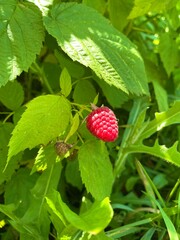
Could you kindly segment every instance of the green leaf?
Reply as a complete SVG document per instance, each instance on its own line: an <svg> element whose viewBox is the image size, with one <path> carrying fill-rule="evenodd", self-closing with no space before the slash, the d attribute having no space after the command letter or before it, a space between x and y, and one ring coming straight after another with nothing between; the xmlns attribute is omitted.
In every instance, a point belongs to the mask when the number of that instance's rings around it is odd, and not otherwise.
<svg viewBox="0 0 180 240"><path fill-rule="evenodd" d="M179 16L180 10L178 6L178 2L176 6L177 7L175 7L171 9L167 12L167 18L170 24L173 29L173 30L177 30L180 25Z"/></svg>
<svg viewBox="0 0 180 240"><path fill-rule="evenodd" d="M0 89L0 100L3 104L3 105L12 110L15 110L21 106L24 100L24 94L23 89L20 83L16 81L12 81L14 82L8 82L4 87L3 85Z"/></svg>
<svg viewBox="0 0 180 240"><path fill-rule="evenodd" d="M160 12L171 8L175 6L178 1L179 0L166 0L166 2L163 1L151 0L146 1L142 0L135 0L134 2L134 6L128 18L135 18L139 16L145 15L147 13L152 11L156 12Z"/></svg>
<svg viewBox="0 0 180 240"><path fill-rule="evenodd" d="M66 138L66 143L68 139L72 136L73 136L73 135L77 130L79 126L80 121L79 120L79 115L80 114L76 113L73 118L72 120L72 124L69 132Z"/></svg>
<svg viewBox="0 0 180 240"><path fill-rule="evenodd" d="M12 136L9 143L9 149L8 160L14 155L27 148L31 149L36 146L40 144L44 144L45 145L54 138L64 133L69 123L70 116L71 114L69 102L62 96L48 95L44 96L41 96L34 99L28 103L26 111L23 113L21 118L12 133Z"/></svg>
<svg viewBox="0 0 180 240"><path fill-rule="evenodd" d="M67 55L66 56L62 50L60 51L56 49L54 51L55 57L56 57L61 68L61 69L66 68L68 71L71 77L78 79L83 77L84 73L85 73L85 69L83 65L82 65L78 62L73 62Z"/></svg>
<svg viewBox="0 0 180 240"><path fill-rule="evenodd" d="M76 187L80 190L82 190L83 183L82 185L82 183L80 174L79 169L79 165L77 160L73 161L68 161L66 166L65 173L66 181L72 185L72 186Z"/></svg>
<svg viewBox="0 0 180 240"><path fill-rule="evenodd" d="M101 201L95 201L89 209L85 212L79 215L78 215L69 208L62 200L58 192L56 192L58 199L58 203L56 207L54 207L55 209L59 211L59 213L63 212L64 215L68 222L78 229L88 232L92 234L97 234L103 230L109 223L112 218L113 214L109 199L108 197L104 199ZM51 208L53 204L53 202L49 197L47 197L47 203L51 201Z"/></svg>
<svg viewBox="0 0 180 240"><path fill-rule="evenodd" d="M103 232L98 233L100 234L95 235L85 234L82 238L81 240L112 240L114 239L109 237L104 233L106 232L101 231Z"/></svg>
<svg viewBox="0 0 180 240"><path fill-rule="evenodd" d="M50 194L54 188L55 189L56 189L60 178L62 167L61 162L59 162L52 165L43 172L39 177L36 182L36 183L31 191L31 200L29 204L29 206L26 212L22 218L21 217L21 221L24 226L24 232L28 234L27 228L38 226L39 235L42 237L36 239L42 239L46 240L49 239L49 235L50 221L47 210L46 205L46 196ZM48 159L55 162L56 158L56 154L55 153L50 156L54 159ZM32 238L33 234L33 233L30 232L29 234Z"/></svg>
<svg viewBox="0 0 180 240"><path fill-rule="evenodd" d="M157 200L151 196L150 196L152 200L158 207L161 213L162 217L164 221L169 235L169 239L172 240L177 240L179 239L178 234L176 230L174 225L173 224L171 220L161 206Z"/></svg>
<svg viewBox="0 0 180 240"><path fill-rule="evenodd" d="M20 156L18 155L14 157L13 156L13 161L10 162L6 169L5 168L7 159L8 151L8 143L11 135L10 135L13 129L13 124L9 123L3 123L5 124L0 123L0 173L1 171L0 178L0 183L1 185L4 181L8 181L10 179L16 168L18 168L18 161L20 160Z"/></svg>
<svg viewBox="0 0 180 240"><path fill-rule="evenodd" d="M126 155L129 153L126 153L126 148L130 145L134 144L135 140L136 142L136 138L138 139L140 134L142 133L146 125L144 127L143 125L146 113L147 107L149 104L149 102L148 97L144 96L146 97L136 98L135 98L130 112L127 124L129 127L126 128L123 134L123 135L119 152L118 157L115 164L114 171L114 175L119 177L122 173L125 167Z"/></svg>
<svg viewBox="0 0 180 240"><path fill-rule="evenodd" d="M88 141L80 147L78 155L79 162L79 166L83 183L85 184L87 191L91 193L94 198L98 200L101 200L110 195L112 189L113 179L112 166L109 159L109 155L104 142L97 140L90 140L92 141Z"/></svg>
<svg viewBox="0 0 180 240"><path fill-rule="evenodd" d="M6 205L13 203L18 205L18 207L14 213L15 213L17 217L22 217L25 213L29 206L30 200L31 198L30 189L32 189L37 179L38 175L36 175L30 176L30 172L29 170L25 168L21 168L20 170L16 172L16 173L7 184L6 183L4 198L5 196L5 204L8 204Z"/></svg>
<svg viewBox="0 0 180 240"><path fill-rule="evenodd" d="M160 112L168 110L168 98L167 91L162 87L158 81L152 81L155 93L158 106L158 108Z"/></svg>
<svg viewBox="0 0 180 240"><path fill-rule="evenodd" d="M116 27L121 32L128 23L128 19L127 18L133 6L133 1L131 0L109 0L108 3L109 16L112 23L114 27Z"/></svg>
<svg viewBox="0 0 180 240"><path fill-rule="evenodd" d="M45 240L44 238L42 239L42 238L38 231L38 227L32 224L31 226L25 225L27 224L22 221L17 217L16 216L14 213L17 207L13 204L6 205L4 204L0 204L0 212L4 213L4 214L10 218L9 222L13 227L15 229L19 232L20 232L21 238L23 240L27 239L28 240L34 240L38 239L41 240ZM26 238L24 238L24 235L26 235Z"/></svg>
<svg viewBox="0 0 180 240"><path fill-rule="evenodd" d="M60 86L62 94L66 97L69 95L72 89L71 81L71 77L68 72L66 68L64 68L61 73L60 78Z"/></svg>
<svg viewBox="0 0 180 240"><path fill-rule="evenodd" d="M31 169L31 174L32 174L37 171L44 171L49 166L50 166L55 163L55 159L57 156L56 152L55 151L54 145L52 144L50 144L48 145L44 147L44 146L40 148L36 157L35 160L32 170Z"/></svg>
<svg viewBox="0 0 180 240"><path fill-rule="evenodd" d="M156 230L157 229L153 227L148 230L147 231L143 236L143 238L142 236L140 240L151 240Z"/></svg>
<svg viewBox="0 0 180 240"><path fill-rule="evenodd" d="M149 82L152 82L154 89L154 91L156 99L158 106L159 111L166 111L168 108L168 98L166 90L164 89L162 84L166 81L168 81L167 75L162 67L157 68L156 64L151 61L147 60L146 59L145 64L147 76Z"/></svg>
<svg viewBox="0 0 180 240"><path fill-rule="evenodd" d="M101 88L107 100L112 107L115 108L121 107L123 103L129 100L129 96L125 93L119 89L113 86L114 85L110 86L106 83L106 82L100 79L95 78L97 79L96 80L98 84Z"/></svg>
<svg viewBox="0 0 180 240"><path fill-rule="evenodd" d="M82 80L78 82L75 87L73 95L73 98L76 103L85 104L89 104L93 101L96 96L97 95L96 90L92 83L90 81L86 80Z"/></svg>
<svg viewBox="0 0 180 240"><path fill-rule="evenodd" d="M44 37L44 29L42 21L41 13L37 7L33 4L28 2L13 0L6 1L2 0L1 3L0 20L1 18L0 37L0 50L1 48L0 61L1 68L0 75L0 86L5 85L9 80L13 80L23 71L27 71L30 66L35 59L37 53L39 53L42 46L42 42Z"/></svg>
<svg viewBox="0 0 180 240"><path fill-rule="evenodd" d="M166 175L161 173L160 173L153 178L153 182L157 189L161 189L167 185L168 185L168 181Z"/></svg>
<svg viewBox="0 0 180 240"><path fill-rule="evenodd" d="M175 124L179 124L180 122L180 101L176 101L173 106L166 111L161 113L156 113L155 115L155 119L151 121L147 124L148 123L144 123L146 124L145 130L144 128L143 131L140 136L138 140L138 142L141 142L142 140L147 138L157 131L159 131L163 128L170 125Z"/></svg>
<svg viewBox="0 0 180 240"><path fill-rule="evenodd" d="M4 213L5 215L12 219L15 219L16 218L14 212L16 209L16 208L15 204L11 204L7 205L3 204L0 204L0 212Z"/></svg>
<svg viewBox="0 0 180 240"><path fill-rule="evenodd" d="M52 36L56 38L59 45L74 61L77 61L90 68L95 72L97 76L104 79L109 85L113 85L118 88L127 93L131 92L137 95L148 94L148 89L146 76L143 61L133 44L121 33L110 25L108 21L101 15L93 9L82 4L68 3L63 3L54 5L48 16L44 17L44 23L47 30Z"/></svg>
<svg viewBox="0 0 180 240"><path fill-rule="evenodd" d="M160 35L160 42L158 50L160 54L161 59L168 75L170 75L170 74L179 63L180 61L180 53L178 45L174 36L170 32L169 34L165 33Z"/></svg>
<svg viewBox="0 0 180 240"><path fill-rule="evenodd" d="M85 4L90 7L95 9L101 13L102 14L104 14L106 10L106 0L83 0L82 3Z"/></svg>
<svg viewBox="0 0 180 240"><path fill-rule="evenodd" d="M48 212L50 213L50 217L54 226L55 226L56 230L58 233L59 234L61 233L64 228L68 224L65 218L62 213L58 211L58 205L59 201L57 192L54 191L54 192L49 195L51 196L46 197L46 201L48 208Z"/></svg>
<svg viewBox="0 0 180 240"><path fill-rule="evenodd" d="M147 194L155 198L155 193L158 198L159 202L164 206L165 206L165 203L157 188L149 176L146 171L138 160L136 160L136 167L139 175L142 180L143 183L146 190ZM151 201L152 203L153 208L156 209L156 206L153 201Z"/></svg>
<svg viewBox="0 0 180 240"><path fill-rule="evenodd" d="M144 153L148 154L153 155L169 162L179 167L180 167L180 152L177 150L178 142L175 142L173 146L169 148L168 148L164 145L159 145L158 141L157 139L153 147L146 146L142 144L133 145L128 147L128 152L143 153Z"/></svg>

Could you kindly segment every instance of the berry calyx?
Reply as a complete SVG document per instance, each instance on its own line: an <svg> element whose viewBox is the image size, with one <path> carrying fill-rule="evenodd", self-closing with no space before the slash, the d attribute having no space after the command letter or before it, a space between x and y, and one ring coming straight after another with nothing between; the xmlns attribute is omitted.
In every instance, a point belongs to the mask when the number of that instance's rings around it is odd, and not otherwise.
<svg viewBox="0 0 180 240"><path fill-rule="evenodd" d="M103 106L97 108L88 115L86 121L86 125L88 129L93 135L102 140L106 142L111 142L116 140L118 136L118 125L116 117L113 111L107 107Z"/></svg>

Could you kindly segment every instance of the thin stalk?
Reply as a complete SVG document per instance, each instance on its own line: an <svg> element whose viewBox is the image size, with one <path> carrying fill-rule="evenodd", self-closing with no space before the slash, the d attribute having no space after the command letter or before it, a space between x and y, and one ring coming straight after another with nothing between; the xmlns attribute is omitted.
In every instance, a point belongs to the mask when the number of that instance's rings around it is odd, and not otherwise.
<svg viewBox="0 0 180 240"><path fill-rule="evenodd" d="M12 113L9 113L7 117L3 120L3 124L4 123L14 114L14 112L10 112Z"/></svg>
<svg viewBox="0 0 180 240"><path fill-rule="evenodd" d="M41 78L43 82L47 88L49 92L49 93L54 94L54 93L47 79L45 74L44 73L44 72L39 66L36 62L34 63L33 64L31 68L33 71L38 73Z"/></svg>

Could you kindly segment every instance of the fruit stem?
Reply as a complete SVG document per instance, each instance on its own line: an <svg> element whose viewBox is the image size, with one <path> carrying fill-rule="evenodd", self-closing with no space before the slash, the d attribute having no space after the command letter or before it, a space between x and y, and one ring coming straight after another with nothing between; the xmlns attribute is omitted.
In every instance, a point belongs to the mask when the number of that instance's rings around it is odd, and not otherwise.
<svg viewBox="0 0 180 240"><path fill-rule="evenodd" d="M96 110L98 108L95 104L91 103L90 102L91 108L92 110Z"/></svg>

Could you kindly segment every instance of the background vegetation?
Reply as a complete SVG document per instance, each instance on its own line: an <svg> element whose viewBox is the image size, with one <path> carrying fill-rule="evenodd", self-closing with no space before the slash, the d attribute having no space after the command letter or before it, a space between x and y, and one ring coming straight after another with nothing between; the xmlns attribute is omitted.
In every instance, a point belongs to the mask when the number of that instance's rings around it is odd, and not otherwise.
<svg viewBox="0 0 180 240"><path fill-rule="evenodd" d="M131 239L136 240L165 239L178 240L180 236L180 148L179 144L180 134L180 53L180 2L176 0L157 1L153 0L82 0L76 1L44 0L7 0L0 0L0 149L0 239L5 240L19 239L24 240L42 240L51 239L68 240L85 239L98 240ZM92 136L86 128L85 118L91 111L90 103L107 106L115 112L119 122L119 137L114 143L105 143Z"/></svg>

